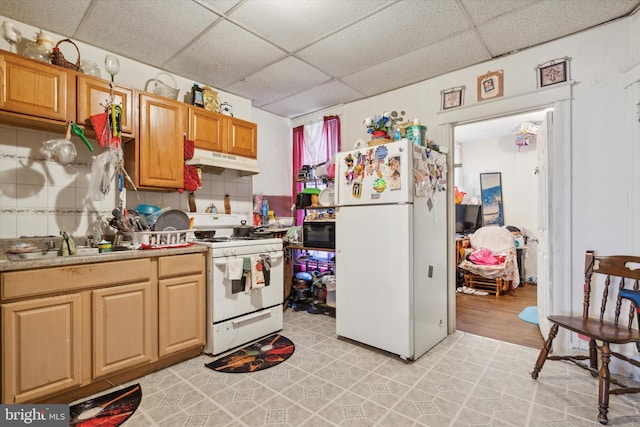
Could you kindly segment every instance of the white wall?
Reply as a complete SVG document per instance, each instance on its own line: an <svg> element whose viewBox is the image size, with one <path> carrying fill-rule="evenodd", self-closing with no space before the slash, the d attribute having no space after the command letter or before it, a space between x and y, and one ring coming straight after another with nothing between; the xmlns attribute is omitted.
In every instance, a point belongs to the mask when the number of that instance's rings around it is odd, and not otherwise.
<svg viewBox="0 0 640 427"><path fill-rule="evenodd" d="M258 158L260 173L253 178L253 190L255 194L262 194L290 196L292 187L292 128L290 120L259 109L253 109L253 119L258 125Z"/></svg>

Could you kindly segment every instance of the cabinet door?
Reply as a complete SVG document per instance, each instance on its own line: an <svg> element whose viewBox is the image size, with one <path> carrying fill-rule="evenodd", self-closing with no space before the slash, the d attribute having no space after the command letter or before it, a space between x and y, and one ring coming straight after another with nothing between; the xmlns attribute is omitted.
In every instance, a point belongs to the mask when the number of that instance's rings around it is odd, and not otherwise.
<svg viewBox="0 0 640 427"><path fill-rule="evenodd" d="M257 158L257 124L231 117L228 117L227 133L227 147L226 152L246 157Z"/></svg>
<svg viewBox="0 0 640 427"><path fill-rule="evenodd" d="M77 80L77 107L76 122L87 126L87 129L92 128L90 118L93 115L105 112L105 107L109 101L111 93L110 83L107 81L83 75L78 75ZM114 85L113 94L113 103L121 106L122 110L122 131L124 134L133 135L134 128L133 121L133 90L122 86Z"/></svg>
<svg viewBox="0 0 640 427"><path fill-rule="evenodd" d="M64 122L72 118L67 108L68 102L68 85L74 84L74 74L68 72L63 68L46 64L12 55L1 55L0 60L3 86L0 99L0 108L7 111Z"/></svg>
<svg viewBox="0 0 640 427"><path fill-rule="evenodd" d="M2 403L18 403L30 401L80 385L82 372L81 329L81 294L73 294L5 304L2 305L2 363Z"/></svg>
<svg viewBox="0 0 640 427"><path fill-rule="evenodd" d="M155 318L154 298L151 282L125 285L92 291L93 317L93 377L99 377L154 360L155 356L153 349L157 342L153 338L153 325Z"/></svg>
<svg viewBox="0 0 640 427"><path fill-rule="evenodd" d="M204 274L159 280L159 357L204 344L205 322L205 284Z"/></svg>
<svg viewBox="0 0 640 427"><path fill-rule="evenodd" d="M186 128L186 104L146 93L141 93L139 102L140 114L140 122L138 140L138 152L136 157L139 186L143 187L162 188L184 188L184 158L183 133Z"/></svg>
<svg viewBox="0 0 640 427"><path fill-rule="evenodd" d="M226 117L220 114L201 109L194 107L189 107L189 138L194 141L196 147L203 149L220 152L224 151L223 130Z"/></svg>

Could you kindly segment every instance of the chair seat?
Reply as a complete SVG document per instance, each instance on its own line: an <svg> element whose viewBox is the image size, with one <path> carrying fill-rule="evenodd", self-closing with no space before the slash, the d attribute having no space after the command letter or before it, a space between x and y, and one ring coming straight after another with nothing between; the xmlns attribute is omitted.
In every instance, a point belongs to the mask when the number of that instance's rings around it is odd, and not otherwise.
<svg viewBox="0 0 640 427"><path fill-rule="evenodd" d="M553 315L547 317L550 321L559 325L565 328L598 340L606 341L611 343L622 344L640 341L640 332L636 329L629 329L624 326L616 326L614 323L605 321L602 322L598 319L583 319L582 316L561 316Z"/></svg>

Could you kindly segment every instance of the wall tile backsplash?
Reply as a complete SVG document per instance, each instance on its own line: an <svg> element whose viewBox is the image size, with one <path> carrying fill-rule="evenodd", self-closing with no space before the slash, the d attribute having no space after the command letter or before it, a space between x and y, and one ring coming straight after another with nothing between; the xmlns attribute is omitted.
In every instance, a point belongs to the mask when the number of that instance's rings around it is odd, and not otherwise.
<svg viewBox="0 0 640 427"><path fill-rule="evenodd" d="M65 135L0 124L0 238L16 238L24 236L58 236L61 229L77 237L92 234L91 230L100 217L109 218L113 209L120 203L115 179L103 201L92 195L92 159L103 152L93 140L94 150L92 154L76 136L71 137L78 153L75 164L67 166L60 165L40 152L43 142L53 139L64 138ZM204 170L202 176L202 188L195 192L197 211L202 213L211 203L222 213L224 209L223 201L225 193L230 195L232 213L250 213L252 209L252 177L239 177L237 170L227 170L221 175L212 174ZM188 194L176 192L155 192L130 190L126 192L127 207L131 209L142 203L151 204L188 211ZM107 229L107 234L114 234L114 230Z"/></svg>

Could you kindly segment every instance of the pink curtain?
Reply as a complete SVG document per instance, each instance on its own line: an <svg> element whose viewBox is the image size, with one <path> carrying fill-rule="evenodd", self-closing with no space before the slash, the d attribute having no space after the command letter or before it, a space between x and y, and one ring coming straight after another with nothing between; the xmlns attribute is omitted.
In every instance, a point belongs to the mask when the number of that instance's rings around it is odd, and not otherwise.
<svg viewBox="0 0 640 427"><path fill-rule="evenodd" d="M293 168L292 204L295 203L296 196L304 187L303 183L297 181L298 174L304 163L305 144L304 135L304 126L299 126L293 129L293 152L292 156ZM332 159L335 154L340 151L341 146L340 131L340 120L338 116L325 116L323 125L322 136L325 143L326 151L324 156L324 161L328 161ZM304 218L304 211L300 210L296 212L295 224L301 226Z"/></svg>
<svg viewBox="0 0 640 427"><path fill-rule="evenodd" d="M304 163L304 126L299 126L293 129L293 149L292 158L293 168L292 205L295 204L296 196L303 189L303 183L297 181L298 173ZM304 212L300 210L295 213L295 225L301 225L304 217Z"/></svg>
<svg viewBox="0 0 640 427"><path fill-rule="evenodd" d="M326 159L329 160L341 149L340 128L340 120L338 116L325 116L324 119L323 136L326 142Z"/></svg>

